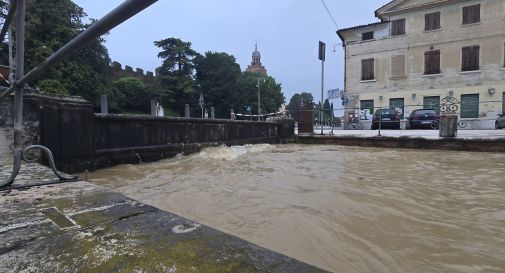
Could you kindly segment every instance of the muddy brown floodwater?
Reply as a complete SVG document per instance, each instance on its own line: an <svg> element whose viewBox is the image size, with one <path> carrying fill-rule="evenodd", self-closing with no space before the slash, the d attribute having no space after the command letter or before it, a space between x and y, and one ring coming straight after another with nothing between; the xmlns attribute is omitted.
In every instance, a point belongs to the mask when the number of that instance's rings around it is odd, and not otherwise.
<svg viewBox="0 0 505 273"><path fill-rule="evenodd" d="M113 189L130 197L205 224L270 249L334 272L505 272L505 154L434 151L395 150L333 146L265 145L254 146L209 148L198 154L180 157L152 164L132 166L121 166L89 174L92 182Z"/></svg>

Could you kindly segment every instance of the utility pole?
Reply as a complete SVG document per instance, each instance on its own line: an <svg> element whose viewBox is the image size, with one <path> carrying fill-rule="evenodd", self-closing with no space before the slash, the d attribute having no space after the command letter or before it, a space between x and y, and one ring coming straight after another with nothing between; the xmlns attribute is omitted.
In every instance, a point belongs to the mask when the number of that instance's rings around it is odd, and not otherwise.
<svg viewBox="0 0 505 273"><path fill-rule="evenodd" d="M260 86L261 82L265 83L265 79L262 79L258 78L257 80L258 96L258 121L261 121L261 103Z"/></svg>
<svg viewBox="0 0 505 273"><path fill-rule="evenodd" d="M324 70L325 56L326 46L324 42L320 41L319 42L319 60L321 60L322 69L321 76L321 100L320 115L319 120L320 118L321 128L321 135L325 134L324 133L323 120L324 115L323 111L324 105Z"/></svg>

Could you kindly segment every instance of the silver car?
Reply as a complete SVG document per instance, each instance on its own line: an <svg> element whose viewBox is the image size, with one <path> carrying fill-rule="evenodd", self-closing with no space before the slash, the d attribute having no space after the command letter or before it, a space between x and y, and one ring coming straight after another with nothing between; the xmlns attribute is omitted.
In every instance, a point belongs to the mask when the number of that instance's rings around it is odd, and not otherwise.
<svg viewBox="0 0 505 273"><path fill-rule="evenodd" d="M498 115L498 117L495 123L495 128L497 129L501 129L505 128L505 113Z"/></svg>

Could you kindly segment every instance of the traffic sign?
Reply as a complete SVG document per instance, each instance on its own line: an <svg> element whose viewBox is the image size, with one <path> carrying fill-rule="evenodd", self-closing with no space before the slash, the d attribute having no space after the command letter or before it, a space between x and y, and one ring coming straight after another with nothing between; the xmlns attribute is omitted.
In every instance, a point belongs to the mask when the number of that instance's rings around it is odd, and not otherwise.
<svg viewBox="0 0 505 273"><path fill-rule="evenodd" d="M349 99L350 98L346 97L342 100L342 105L345 106L349 104Z"/></svg>
<svg viewBox="0 0 505 273"><path fill-rule="evenodd" d="M340 89L338 88L336 89L331 89L327 91L327 98L330 100L332 100L340 98Z"/></svg>
<svg viewBox="0 0 505 273"><path fill-rule="evenodd" d="M320 41L319 42L319 60L324 61L325 61L325 57L326 45L324 42Z"/></svg>
<svg viewBox="0 0 505 273"><path fill-rule="evenodd" d="M199 106L202 106L203 108L204 104L204 100L203 93L201 93L199 99Z"/></svg>

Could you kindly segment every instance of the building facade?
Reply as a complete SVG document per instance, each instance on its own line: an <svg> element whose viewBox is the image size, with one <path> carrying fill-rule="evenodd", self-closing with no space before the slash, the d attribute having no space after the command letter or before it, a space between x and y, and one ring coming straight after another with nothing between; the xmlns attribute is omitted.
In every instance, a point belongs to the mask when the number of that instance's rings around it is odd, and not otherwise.
<svg viewBox="0 0 505 273"><path fill-rule="evenodd" d="M424 108L439 109L440 99L450 95L460 101L458 113L462 119L472 120L473 129L493 128L497 114L505 112L505 0L395 0L378 9L375 15L381 22L339 30L337 33L343 42L345 50L345 89L349 99L348 112L357 112L365 109L396 108L404 119L412 110Z"/></svg>
<svg viewBox="0 0 505 273"><path fill-rule="evenodd" d="M252 55L252 60L251 64L247 67L246 71L249 72L253 72L260 73L266 75L267 75L267 71L261 62L261 54L258 50L257 43L255 46L255 50Z"/></svg>

